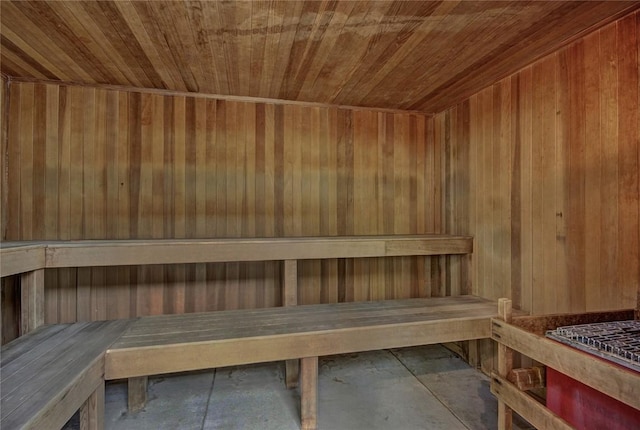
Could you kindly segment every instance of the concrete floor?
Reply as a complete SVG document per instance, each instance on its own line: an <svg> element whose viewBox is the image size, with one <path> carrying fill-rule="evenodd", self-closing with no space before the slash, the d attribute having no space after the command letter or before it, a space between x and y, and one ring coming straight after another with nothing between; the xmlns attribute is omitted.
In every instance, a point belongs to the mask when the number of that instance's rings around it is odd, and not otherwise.
<svg viewBox="0 0 640 430"><path fill-rule="evenodd" d="M334 430L381 429L407 430L412 429L496 429L497 402L490 393L488 378L470 367L453 353L439 345L326 357L320 358L319 381L318 424L320 429ZM257 365L219 369L212 371L150 378L149 401L144 409L136 413L128 413L126 407L126 383L108 383L106 393L105 430L172 429L269 429L278 430L299 429L299 390L287 390L284 385L284 363L270 363ZM531 428L519 420L514 428L525 429Z"/></svg>

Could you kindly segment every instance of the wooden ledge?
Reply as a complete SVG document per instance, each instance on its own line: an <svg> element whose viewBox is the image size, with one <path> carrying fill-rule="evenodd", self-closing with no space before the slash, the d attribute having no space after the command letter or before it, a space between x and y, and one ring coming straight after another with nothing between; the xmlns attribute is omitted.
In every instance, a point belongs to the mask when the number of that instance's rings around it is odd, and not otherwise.
<svg viewBox="0 0 640 430"><path fill-rule="evenodd" d="M45 254L45 244L26 242L22 243L18 242L13 242L10 244L3 243L0 249L0 271L1 277L9 276L45 268L46 261Z"/></svg>
<svg viewBox="0 0 640 430"><path fill-rule="evenodd" d="M132 265L198 263L348 258L443 255L452 254L467 254L472 252L473 237L444 235L411 235L407 236L367 236L268 238L206 239L121 240L98 240L31 242L0 242L0 277L45 268L115 266Z"/></svg>

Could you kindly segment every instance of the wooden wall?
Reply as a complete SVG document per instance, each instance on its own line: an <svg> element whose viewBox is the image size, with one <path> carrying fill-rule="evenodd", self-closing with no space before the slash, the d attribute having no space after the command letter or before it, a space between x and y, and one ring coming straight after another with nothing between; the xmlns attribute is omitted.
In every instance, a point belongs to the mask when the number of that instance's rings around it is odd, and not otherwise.
<svg viewBox="0 0 640 430"><path fill-rule="evenodd" d="M19 323L19 285L14 277L0 279L0 322L2 329L0 332L0 344L4 344L17 336ZM6 222L7 196L7 176L8 172L6 167L7 141L7 121L8 91L9 80L4 74L0 75L1 80L0 91L0 226L3 231Z"/></svg>
<svg viewBox="0 0 640 430"><path fill-rule="evenodd" d="M217 99L209 97L151 93L48 84L11 82L9 100L7 211L3 240L56 239L244 237L401 234L442 232L442 147L433 138L433 118L416 114ZM128 317L138 315L280 305L280 264L210 264L136 268L60 270L46 273L46 322ZM352 261L305 262L301 266L299 299L304 303L441 295L466 291L459 269L461 256L428 258L367 259Z"/></svg>
<svg viewBox="0 0 640 430"><path fill-rule="evenodd" d="M474 293L491 298L512 297L517 306L537 314L545 313L634 307L640 281L639 178L639 119L638 61L640 14L636 12L587 36L486 89L436 116L434 128L437 139L445 149L445 222L448 233L472 233L475 237L472 281Z"/></svg>

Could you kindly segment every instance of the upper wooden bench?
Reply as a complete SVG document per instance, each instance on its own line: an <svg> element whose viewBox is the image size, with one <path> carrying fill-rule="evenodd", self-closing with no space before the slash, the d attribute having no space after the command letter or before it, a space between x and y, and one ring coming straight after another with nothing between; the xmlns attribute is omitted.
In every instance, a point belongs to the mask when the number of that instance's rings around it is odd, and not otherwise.
<svg viewBox="0 0 640 430"><path fill-rule="evenodd" d="M309 237L289 238L223 239L109 240L0 242L0 276L3 277L48 268L114 266L164 264L233 262L292 260L381 257L458 254L468 254L472 252L472 236L422 235L399 236Z"/></svg>
<svg viewBox="0 0 640 430"><path fill-rule="evenodd" d="M40 382L20 385L20 407L9 406L14 418L21 416L24 422L42 422L42 417L69 415L69 410L100 397L92 379L86 391L78 391L79 383L99 373L101 379L129 378L130 405L144 404L146 392L146 376L174 372L277 360L302 359L302 423L304 428L316 428L317 360L322 355L490 337L490 318L497 314L491 302L472 297L398 300L379 302L335 304L293 307L297 302L297 260L468 254L472 252L472 237L431 235L424 236L325 237L244 239L5 242L0 244L0 276L21 275L21 333L36 332L3 347L3 354L19 345L23 354L11 364L2 359L3 379L15 377L15 368L34 375L36 382L53 371L60 391L48 387L45 395L31 397L28 393L38 393ZM63 342L64 347L48 349L46 363L31 360L38 350L41 333L53 333L51 328L39 328L44 323L44 269L50 268L197 263L262 261L283 261L283 308L229 311L196 314L147 317L127 322L128 330L115 336L106 336L99 345L83 341L82 337L67 337ZM297 379L297 360L287 362L287 385ZM55 363L75 362L78 357L83 357L85 364L44 371ZM74 398L63 414L57 412L58 399ZM3 404L2 420L9 419Z"/></svg>
<svg viewBox="0 0 640 430"><path fill-rule="evenodd" d="M200 263L268 261L284 261L283 304L289 306L297 303L297 260L321 259L471 254L474 240L468 236L434 235L386 236L269 238L135 240L28 241L14 242L0 242L0 277L21 275L21 302L20 333L25 334L44 324L44 268L57 268Z"/></svg>

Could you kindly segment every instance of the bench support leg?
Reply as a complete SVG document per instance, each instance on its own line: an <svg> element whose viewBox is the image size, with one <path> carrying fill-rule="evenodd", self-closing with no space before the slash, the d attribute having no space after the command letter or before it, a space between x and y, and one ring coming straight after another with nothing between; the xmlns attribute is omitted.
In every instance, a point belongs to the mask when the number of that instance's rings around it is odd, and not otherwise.
<svg viewBox="0 0 640 430"><path fill-rule="evenodd" d="M21 274L21 309L20 334L23 335L32 331L44 324L44 268Z"/></svg>
<svg viewBox="0 0 640 430"><path fill-rule="evenodd" d="M318 357L309 357L301 359L301 408L301 424L302 430L313 430L317 429L317 408L318 386Z"/></svg>
<svg viewBox="0 0 640 430"><path fill-rule="evenodd" d="M102 430L104 427L104 415L105 393L105 385L103 380L96 389L82 406L80 410L80 430Z"/></svg>
<svg viewBox="0 0 640 430"><path fill-rule="evenodd" d="M300 362L296 359L291 360L285 360L285 381L287 389L292 389L298 386L300 367Z"/></svg>
<svg viewBox="0 0 640 430"><path fill-rule="evenodd" d="M297 292L298 288L297 281L297 272L298 264L297 260L284 260L284 269L283 302L284 306L293 306L297 305ZM285 382L288 389L294 388L298 386L299 374L299 360L287 360L285 363Z"/></svg>
<svg viewBox="0 0 640 430"><path fill-rule="evenodd" d="M129 412L135 412L141 409L145 406L147 399L147 393L148 379L147 375L142 377L130 378L128 380L128 404Z"/></svg>

